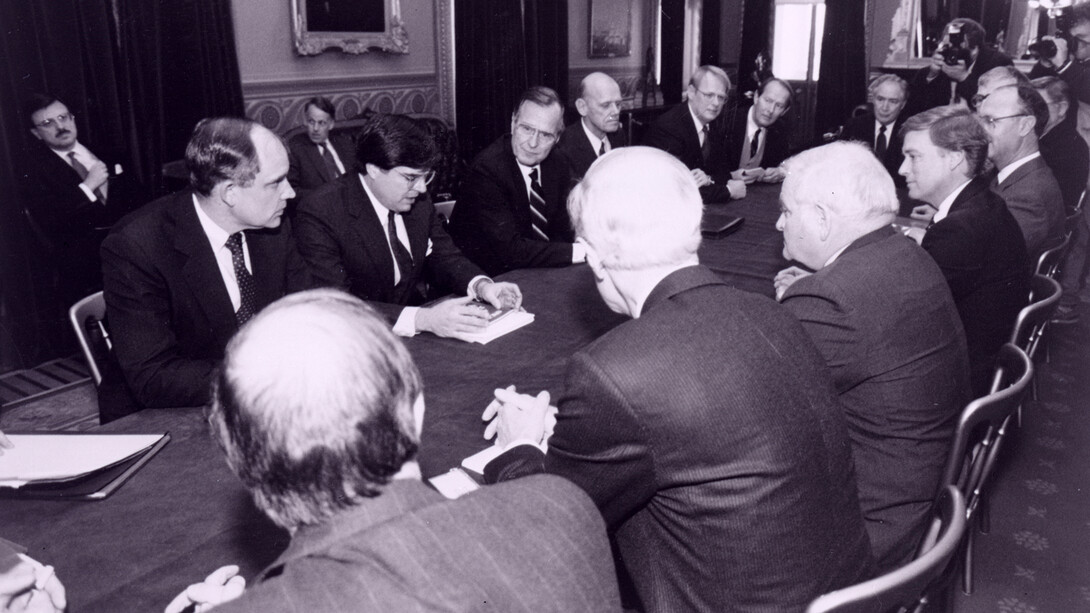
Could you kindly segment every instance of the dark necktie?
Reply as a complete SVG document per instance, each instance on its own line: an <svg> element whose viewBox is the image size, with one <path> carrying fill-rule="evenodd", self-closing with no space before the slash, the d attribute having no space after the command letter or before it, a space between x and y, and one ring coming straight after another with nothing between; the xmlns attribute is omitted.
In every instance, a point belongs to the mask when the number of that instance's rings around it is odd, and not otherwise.
<svg viewBox="0 0 1090 613"><path fill-rule="evenodd" d="M548 226L548 220L544 213L546 209L546 203L543 194L542 187L538 179L538 169L535 167L529 174L531 181L530 188L530 205L532 229L540 238L546 241L550 240L547 232Z"/></svg>
<svg viewBox="0 0 1090 613"><path fill-rule="evenodd" d="M88 169L77 159L75 150L68 153L68 155L72 168L76 171L82 181L85 180L89 173ZM102 203L106 203L106 193L103 185L94 190L94 194Z"/></svg>
<svg viewBox="0 0 1090 613"><path fill-rule="evenodd" d="M880 125L877 138L875 144L875 154L880 160L884 160L887 147L886 126L884 125Z"/></svg>
<svg viewBox="0 0 1090 613"><path fill-rule="evenodd" d="M605 137L601 142L600 147L598 153L598 157L600 157L606 153L607 151Z"/></svg>
<svg viewBox="0 0 1090 613"><path fill-rule="evenodd" d="M246 267L242 244L242 232L237 232L230 235L225 245L231 251L233 267L240 294L240 306L236 313L236 321L240 327L244 324L257 312L256 289L254 279Z"/></svg>
<svg viewBox="0 0 1090 613"><path fill-rule="evenodd" d="M397 213L391 209L388 214L388 237L395 261L395 265L400 273L400 279L394 287L400 289L407 285L413 265L413 261L410 253L397 235L396 226Z"/></svg>
<svg viewBox="0 0 1090 613"><path fill-rule="evenodd" d="M703 140L701 147L702 158L706 164L711 153L710 130L708 125L704 124L702 128Z"/></svg>
<svg viewBox="0 0 1090 613"><path fill-rule="evenodd" d="M754 158L756 157L759 145L759 138L762 132L762 128L758 128L755 132L751 140L750 153L750 159Z"/></svg>
<svg viewBox="0 0 1090 613"><path fill-rule="evenodd" d="M326 143L318 145L327 167L332 178L337 179L340 175L340 173L336 163L330 150L330 145Z"/></svg>

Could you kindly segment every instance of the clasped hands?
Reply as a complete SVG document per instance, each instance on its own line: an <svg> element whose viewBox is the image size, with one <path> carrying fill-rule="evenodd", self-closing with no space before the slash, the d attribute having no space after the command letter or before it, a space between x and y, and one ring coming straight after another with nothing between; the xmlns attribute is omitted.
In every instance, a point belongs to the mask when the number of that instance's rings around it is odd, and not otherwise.
<svg viewBox="0 0 1090 613"><path fill-rule="evenodd" d="M239 574L239 567L235 565L228 565L219 568L206 577L204 581L190 585L170 602L163 613L181 613L193 605L195 613L202 613L209 610L218 605L236 599L244 592L246 584L245 579Z"/></svg>
<svg viewBox="0 0 1090 613"><path fill-rule="evenodd" d="M557 407L550 405L551 398L548 391L541 391L535 396L518 393L513 384L504 389L495 389L495 399L489 403L482 414L482 420L488 423L484 432L484 439L496 439L496 444L505 447L516 441L525 441L540 446L545 445L552 434L556 423Z"/></svg>
<svg viewBox="0 0 1090 613"><path fill-rule="evenodd" d="M474 303L473 299L467 296L443 301L433 306L421 308L416 316L415 323L417 330L431 332L439 336L457 338L466 340L466 335L480 331L486 326L489 320L485 309ZM496 308L520 308L522 300L521 291L515 283L486 281L478 289L478 297Z"/></svg>
<svg viewBox="0 0 1090 613"><path fill-rule="evenodd" d="M796 266L792 266L780 271L774 278L775 296L777 301L781 300L784 294L790 286L798 280L814 273L812 273Z"/></svg>

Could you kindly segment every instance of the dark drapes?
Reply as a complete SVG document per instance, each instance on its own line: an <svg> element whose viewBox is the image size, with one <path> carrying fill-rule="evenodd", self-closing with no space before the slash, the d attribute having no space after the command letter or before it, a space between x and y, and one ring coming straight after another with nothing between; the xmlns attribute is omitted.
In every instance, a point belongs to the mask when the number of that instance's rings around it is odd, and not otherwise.
<svg viewBox="0 0 1090 613"><path fill-rule="evenodd" d="M754 91L759 84L753 75L756 57L763 52L765 58L770 60L770 45L771 11L774 3L770 0L743 0L742 35L739 57L739 67L738 92ZM865 48L861 44L857 49L861 50Z"/></svg>
<svg viewBox="0 0 1090 613"><path fill-rule="evenodd" d="M528 81L533 85L543 85L554 89L559 95L562 101L568 102L568 13L566 0L525 0L525 25Z"/></svg>
<svg viewBox="0 0 1090 613"><path fill-rule="evenodd" d="M662 0L660 17L661 21L660 68L660 86L665 104L675 104L681 101L681 97L689 75L682 74L684 41L685 8L686 0Z"/></svg>
<svg viewBox="0 0 1090 613"><path fill-rule="evenodd" d="M866 84L867 70L865 54L860 51L866 47L864 21L866 0L826 0L825 26L820 64L820 78L818 83L813 127L817 137L843 123L853 107L866 101Z"/></svg>
<svg viewBox="0 0 1090 613"><path fill-rule="evenodd" d="M95 150L121 153L130 177L150 191L159 186L162 162L181 157L195 120L208 115L241 114L243 109L229 0L5 0L0 3L0 143L0 371L28 366L75 351L74 337L63 316L67 306L56 297L55 271L23 214L23 204L14 196L24 153L34 142L19 101L30 92L44 91L59 97L77 117L80 142Z"/></svg>

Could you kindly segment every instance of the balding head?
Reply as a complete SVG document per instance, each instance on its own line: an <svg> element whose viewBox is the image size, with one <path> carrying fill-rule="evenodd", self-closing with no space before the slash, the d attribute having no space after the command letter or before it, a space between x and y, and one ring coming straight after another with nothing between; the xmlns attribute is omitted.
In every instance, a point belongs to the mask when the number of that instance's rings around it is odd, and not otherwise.
<svg viewBox="0 0 1090 613"><path fill-rule="evenodd" d="M613 133L620 129L620 106L622 98L619 86L611 77L601 72L594 72L589 74L581 81L580 96L575 102L577 110L582 117L583 125L599 139L608 134Z"/></svg>
<svg viewBox="0 0 1090 613"><path fill-rule="evenodd" d="M422 415L421 378L406 348L390 331L388 325L360 300L336 290L312 290L283 298L269 306L244 326L228 345L221 372L213 388L210 421L233 470L252 493L258 506L277 524L290 530L305 524L315 524L362 499L377 496L402 465L416 456Z"/></svg>
<svg viewBox="0 0 1090 613"><path fill-rule="evenodd" d="M978 109L979 116L990 136L989 159L1001 170L1016 161L1039 150L1038 138L1048 124L1048 106L1031 84L1019 84L1015 86L999 88L986 98Z"/></svg>
<svg viewBox="0 0 1090 613"><path fill-rule="evenodd" d="M986 98L1000 88L1016 86L1020 83L1029 83L1028 79L1023 73L1013 66L998 66L982 74L979 78L977 92L972 101L972 107L978 109Z"/></svg>

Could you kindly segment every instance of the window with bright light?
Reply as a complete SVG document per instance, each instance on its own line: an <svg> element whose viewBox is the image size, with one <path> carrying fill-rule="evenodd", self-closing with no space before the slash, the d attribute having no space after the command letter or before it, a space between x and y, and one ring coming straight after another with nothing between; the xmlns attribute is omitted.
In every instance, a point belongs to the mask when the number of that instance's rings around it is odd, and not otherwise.
<svg viewBox="0 0 1090 613"><path fill-rule="evenodd" d="M818 80L822 39L824 29L825 9L824 0L809 1L805 0L776 0L775 21L773 44L773 59L772 70L777 77L788 80Z"/></svg>

